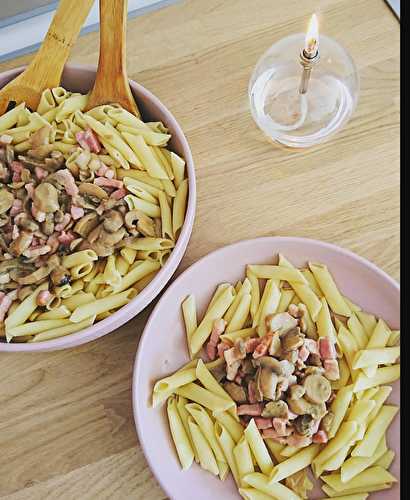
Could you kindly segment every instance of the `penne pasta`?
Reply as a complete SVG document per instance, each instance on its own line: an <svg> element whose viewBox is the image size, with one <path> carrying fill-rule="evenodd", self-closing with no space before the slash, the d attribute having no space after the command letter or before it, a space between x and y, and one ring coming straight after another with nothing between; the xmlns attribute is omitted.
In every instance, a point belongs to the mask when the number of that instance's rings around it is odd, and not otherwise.
<svg viewBox="0 0 410 500"><path fill-rule="evenodd" d="M400 355L400 347L384 347L386 348L374 349L369 349L361 350L357 352L353 361L353 368L358 369L373 366L376 359L378 364L386 364L395 363Z"/></svg>
<svg viewBox="0 0 410 500"><path fill-rule="evenodd" d="M300 497L297 495L289 488L279 482L270 482L268 477L264 474L255 472L247 475L244 477L244 481L251 486L260 491L267 494L272 498L272 497L276 500L300 500Z"/></svg>
<svg viewBox="0 0 410 500"><path fill-rule="evenodd" d="M239 291L234 290L237 292L234 300L228 309L224 316L225 321L229 324L237 309L243 296L243 295L250 294L251 292L251 284L249 280L250 279L245 279L243 283L244 284L240 284Z"/></svg>
<svg viewBox="0 0 410 500"><path fill-rule="evenodd" d="M188 349L190 349L190 344L192 336L194 332L197 328L197 318L195 297L193 295L189 295L182 304L182 310L185 327L187 342ZM190 352L191 358L193 354Z"/></svg>
<svg viewBox="0 0 410 500"><path fill-rule="evenodd" d="M230 287L223 291L220 297L215 302L215 303L205 315L198 327L193 334L191 340L191 348L193 355L197 354L210 335L214 321L222 317L229 307L234 298L232 285Z"/></svg>
<svg viewBox="0 0 410 500"><path fill-rule="evenodd" d="M269 475L273 468L273 463L265 444L261 436L257 427L254 419L252 418L249 423L244 432L245 437L254 456L259 467L263 474Z"/></svg>
<svg viewBox="0 0 410 500"><path fill-rule="evenodd" d="M327 267L323 264L309 263L309 267L326 299L327 302L334 313L349 317L351 315L351 311L338 289L334 280Z"/></svg>
<svg viewBox="0 0 410 500"><path fill-rule="evenodd" d="M191 414L187 411L186 406L188 403L187 399L180 396L176 396L176 400L177 410L180 418L183 425L194 454L194 459L196 463L199 463L199 457L192 438L189 426L188 420Z"/></svg>
<svg viewBox="0 0 410 500"><path fill-rule="evenodd" d="M39 333L32 338L29 342L37 342L59 338L79 331L84 329L90 326L94 323L96 317L97 316L93 315L80 322L75 324L71 323L60 327L51 329L47 331Z"/></svg>
<svg viewBox="0 0 410 500"><path fill-rule="evenodd" d="M64 326L71 322L67 319L49 319L47 320L41 320L33 321L10 328L6 331L9 337L14 337L30 335L34 335L38 333Z"/></svg>
<svg viewBox="0 0 410 500"><path fill-rule="evenodd" d="M195 368L185 369L186 370L178 371L172 375L164 378L158 381L154 386L154 393L172 393L178 388L185 385L195 381L197 379Z"/></svg>
<svg viewBox="0 0 410 500"><path fill-rule="evenodd" d="M324 296L323 293L318 284L315 277L309 268L303 268L305 269L300 269L300 271L313 291L320 299Z"/></svg>
<svg viewBox="0 0 410 500"><path fill-rule="evenodd" d="M92 262L98 260L97 254L93 250L89 249L87 250L79 251L69 255L64 256L62 260L62 265L68 269L79 265Z"/></svg>
<svg viewBox="0 0 410 500"><path fill-rule="evenodd" d="M33 293L27 297L14 309L12 313L8 315L4 322L6 333L6 337L9 329L25 323L37 307L37 298L39 293L44 290L48 290L48 283L44 283L39 285Z"/></svg>
<svg viewBox="0 0 410 500"><path fill-rule="evenodd" d="M375 406L368 416L366 420L367 424L371 423L378 414L382 406L392 392L392 386L382 386L377 388L377 392L370 398L375 402ZM373 389L369 389L369 391L371 390Z"/></svg>
<svg viewBox="0 0 410 500"><path fill-rule="evenodd" d="M239 492L243 499L246 500L271 500L273 496L264 493L254 488L248 488L239 488Z"/></svg>
<svg viewBox="0 0 410 500"><path fill-rule="evenodd" d="M370 457L351 457L344 462L341 466L340 475L341 473L341 480L343 483L347 483L354 477L374 464L384 455L387 450L386 441L384 436L379 442L376 449L374 454Z"/></svg>
<svg viewBox="0 0 410 500"><path fill-rule="evenodd" d="M239 479L241 486L246 487L247 483L243 480L246 475L254 472L254 468L252 456L248 443L244 435L240 440L235 446L233 450L233 454L238 472Z"/></svg>
<svg viewBox="0 0 410 500"><path fill-rule="evenodd" d="M391 450L387 450L375 463L374 461L374 465L379 466L387 470L389 468L393 461L395 456L395 452Z"/></svg>
<svg viewBox="0 0 410 500"><path fill-rule="evenodd" d="M355 393L363 390L385 384L389 384L397 380L400 376L400 365L396 365L388 366L377 369L375 376L372 378L368 378L365 374L361 373L358 376L356 381L354 385L354 391Z"/></svg>
<svg viewBox="0 0 410 500"><path fill-rule="evenodd" d="M332 322L328 305L326 299L322 297L321 302L322 306L318 315L316 324L317 328L317 332L319 337L326 337L330 338L334 342L336 342L336 336L334 327Z"/></svg>
<svg viewBox="0 0 410 500"><path fill-rule="evenodd" d="M143 137L125 132L120 133L135 155L138 159L139 163L144 167L150 176L156 179L168 179L168 175L152 151L146 143Z"/></svg>
<svg viewBox="0 0 410 500"><path fill-rule="evenodd" d="M254 274L258 279L271 279L277 281L283 281L292 282L300 284L307 284L307 280L303 275L298 269L292 267L288 267L280 265L249 265L250 272Z"/></svg>
<svg viewBox="0 0 410 500"><path fill-rule="evenodd" d="M203 388L197 384L193 383L189 383L181 387L178 387L175 391L177 394L182 396L207 408L213 412L225 411L232 407L231 402L226 399L220 397L208 390Z"/></svg>
<svg viewBox="0 0 410 500"><path fill-rule="evenodd" d="M203 469L208 471L215 475L219 475L219 469L215 458L211 448L205 437L202 432L200 426L196 424L193 418L189 416L188 423L193 443L195 447L198 454L200 464Z"/></svg>
<svg viewBox="0 0 410 500"><path fill-rule="evenodd" d="M368 341L365 345L366 349L383 348L387 345L390 337L390 331L384 321L379 319ZM375 376L378 364L383 364L381 363L375 363L363 368L364 373L367 377L371 378ZM376 357L374 361L378 361Z"/></svg>
<svg viewBox="0 0 410 500"><path fill-rule="evenodd" d="M268 279L265 286L256 316L257 325L254 319L252 326L257 327L257 332L260 337L264 336L267 332L266 318L267 316L276 312L279 303L280 297L280 290L278 284L278 282L272 279Z"/></svg>
<svg viewBox="0 0 410 500"><path fill-rule="evenodd" d="M334 438L330 440L325 448L314 458L313 463L316 464L323 464L343 447L350 442L355 435L358 429L358 424L355 422L349 421L341 424Z"/></svg>
<svg viewBox="0 0 410 500"><path fill-rule="evenodd" d="M282 289L281 292L280 300L276 312L280 313L283 312L287 311L289 306L291 303L295 295L293 290L288 290Z"/></svg>
<svg viewBox="0 0 410 500"><path fill-rule="evenodd" d="M126 275L122 277L119 285L115 287L108 286L105 294L108 298L125 291L130 287L141 280L148 275L156 271L160 268L159 262L151 261L143 261L134 268L129 271Z"/></svg>
<svg viewBox="0 0 410 500"><path fill-rule="evenodd" d="M189 469L192 464L194 457L193 450L178 413L175 397L169 397L167 405L167 414L172 437L182 469L185 470Z"/></svg>
<svg viewBox="0 0 410 500"><path fill-rule="evenodd" d="M260 291L258 278L250 270L249 266L247 266L246 271L246 275L251 285L251 299L250 312L253 320L255 319L259 307L260 299Z"/></svg>
<svg viewBox="0 0 410 500"><path fill-rule="evenodd" d="M227 463L231 471L235 481L238 487L240 486L240 479L233 452L235 443L227 429L219 422L214 422L214 432L216 437L225 457Z"/></svg>
<svg viewBox="0 0 410 500"><path fill-rule="evenodd" d="M80 292L68 298L62 300L62 306L67 308L68 310L73 311L78 307L78 306L88 304L94 301L95 300L95 296L91 293Z"/></svg>
<svg viewBox="0 0 410 500"><path fill-rule="evenodd" d="M165 193L161 191L159 195L159 201L161 214L161 218L162 238L172 240L174 240L174 235L172 221L171 209L166 197Z"/></svg>
<svg viewBox="0 0 410 500"><path fill-rule="evenodd" d="M270 482L278 482L291 475L305 468L312 463L312 462L318 454L320 449L319 445L313 444L298 452L286 460L276 465L271 472L270 477Z"/></svg>
<svg viewBox="0 0 410 500"><path fill-rule="evenodd" d="M346 498L349 500L351 496L359 495L364 494L368 495L369 492L379 491L391 488L390 482L385 484L373 485L369 485L365 487L354 488L350 489L346 489L338 492L326 484L322 485L322 490L331 498L335 498L336 500L340 500L340 498Z"/></svg>
<svg viewBox="0 0 410 500"><path fill-rule="evenodd" d="M37 320L45 320L64 319L68 318L71 314L71 312L66 306L62 305L60 305L60 306L52 310L45 312L42 313L37 316Z"/></svg>
<svg viewBox="0 0 410 500"><path fill-rule="evenodd" d="M216 411L218 412L213 412L213 416L217 422L219 422L228 431L235 443L239 442L244 433L244 430L241 424L229 413L225 411Z"/></svg>
<svg viewBox="0 0 410 500"><path fill-rule="evenodd" d="M360 473L349 481L349 489L354 489L364 487L367 489L368 485L373 485L396 482L396 478L384 469L377 466L373 466ZM332 488L337 491L343 491L346 484L341 481L340 473L333 473L333 474L322 476L322 480Z"/></svg>
<svg viewBox="0 0 410 500"><path fill-rule="evenodd" d="M256 328L247 328L240 330L222 334L219 338L223 341L227 341L229 343L234 344L236 340L241 339L245 339L249 337L255 337L257 333L256 332Z"/></svg>
<svg viewBox="0 0 410 500"><path fill-rule="evenodd" d="M347 327L354 337L359 348L362 349L367 345L368 339L365 331L363 327L357 318L356 314L352 314L350 318L348 319L347 323Z"/></svg>
<svg viewBox="0 0 410 500"><path fill-rule="evenodd" d="M228 333L235 331L241 330L244 326L247 320L249 314L251 301L251 293L246 294L242 295L238 306L235 311L227 326L225 331Z"/></svg>
<svg viewBox="0 0 410 500"><path fill-rule="evenodd" d="M357 311L357 313L356 314L360 322L365 330L368 337L370 337L375 327L376 327L377 321L374 315L368 313L363 311Z"/></svg>
<svg viewBox="0 0 410 500"><path fill-rule="evenodd" d="M117 293L104 298L98 299L92 303L80 305L73 311L70 317L70 321L74 323L78 323L95 314L99 314L106 311L120 307L127 304L130 300L130 290L127 290L121 293Z"/></svg>
<svg viewBox="0 0 410 500"><path fill-rule="evenodd" d="M186 209L187 205L188 193L188 179L184 179L179 186L175 197L173 205L172 218L172 225L174 236L178 235L178 231L182 228L185 218Z"/></svg>

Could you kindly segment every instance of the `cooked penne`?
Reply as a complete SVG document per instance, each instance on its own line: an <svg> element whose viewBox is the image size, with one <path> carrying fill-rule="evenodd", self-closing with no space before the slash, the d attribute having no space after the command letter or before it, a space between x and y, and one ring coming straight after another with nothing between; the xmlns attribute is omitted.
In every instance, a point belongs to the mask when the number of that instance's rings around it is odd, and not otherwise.
<svg viewBox="0 0 410 500"><path fill-rule="evenodd" d="M387 450L386 441L384 436L379 442L376 449L374 454L370 457L351 457L344 462L341 466L341 480L343 483L347 483L354 477L374 464L384 455Z"/></svg>
<svg viewBox="0 0 410 500"><path fill-rule="evenodd" d="M273 463L265 444L258 430L254 419L252 418L248 425L245 429L244 433L247 441L259 467L263 474L269 475L273 468Z"/></svg>
<svg viewBox="0 0 410 500"><path fill-rule="evenodd" d="M279 482L271 482L267 476L261 473L256 472L247 475L244 477L244 481L251 486L260 491L267 494L277 500L300 500L300 497L297 495L289 488Z"/></svg>
<svg viewBox="0 0 410 500"><path fill-rule="evenodd" d="M106 295L108 299L109 296L115 296L112 294L118 294L121 292L125 291L130 287L141 280L148 275L160 268L160 263L155 261L143 261L134 268L129 271L126 275L122 277L119 285L115 287L109 286L107 287L105 295Z"/></svg>
<svg viewBox="0 0 410 500"><path fill-rule="evenodd" d="M225 321L229 324L237 309L243 296L251 293L251 289L252 289L250 281L246 278L240 286L238 291L234 290L237 292L234 300L228 309L224 316Z"/></svg>
<svg viewBox="0 0 410 500"><path fill-rule="evenodd" d="M248 293L241 296L241 299L236 310L234 314L228 323L225 331L228 333L235 331L241 330L244 326L247 320L249 314L251 301L251 295L252 294Z"/></svg>
<svg viewBox="0 0 410 500"><path fill-rule="evenodd" d="M240 440L233 449L233 453L240 480L241 485L245 488L247 484L244 480L244 476L254 472L254 468L252 456L248 443L244 435Z"/></svg>
<svg viewBox="0 0 410 500"><path fill-rule="evenodd" d="M383 320L379 319L369 339L366 343L366 349L383 348L387 345L390 337L390 331L387 326ZM364 373L367 377L371 378L375 376L378 365L383 363L375 363L363 368ZM377 362L377 359L373 360Z"/></svg>
<svg viewBox="0 0 410 500"><path fill-rule="evenodd" d="M392 386L382 386L377 389L377 392L373 395L371 399L375 402L375 406L368 416L366 420L367 424L371 423L378 414L382 406L392 392Z"/></svg>
<svg viewBox="0 0 410 500"><path fill-rule="evenodd" d="M373 466L360 473L349 481L349 489L353 489L363 487L373 486L373 485L396 482L396 478L384 469L377 466ZM321 477L323 481L336 491L341 491L345 488L346 484L341 481L340 473L332 473L334 474L326 475Z"/></svg>
<svg viewBox="0 0 410 500"><path fill-rule="evenodd" d="M213 416L217 422L219 422L223 427L227 429L227 430L236 444L241 438L243 436L244 430L242 426L238 421L234 419L231 414L225 411L216 411L218 412L213 412Z"/></svg>
<svg viewBox="0 0 410 500"><path fill-rule="evenodd" d="M193 295L189 295L182 304L182 310L187 340L187 345L190 350L190 344L193 332L197 329L197 318L195 297Z"/></svg>
<svg viewBox="0 0 410 500"><path fill-rule="evenodd" d="M170 429L174 444L183 470L187 470L191 466L194 459L194 455L193 450L178 413L175 397L169 397L167 405L167 412Z"/></svg>
<svg viewBox="0 0 410 500"><path fill-rule="evenodd" d="M368 339L366 332L357 317L353 312L347 322L347 327L354 337L359 348L363 349L367 345Z"/></svg>
<svg viewBox="0 0 410 500"><path fill-rule="evenodd" d="M60 319L64 319L69 318L70 314L71 316L71 311L65 306L64 305L60 305L59 307L49 311L42 313L37 316L37 320L45 320Z"/></svg>
<svg viewBox="0 0 410 500"><path fill-rule="evenodd" d="M228 341L229 343L234 344L236 340L241 339L245 339L249 337L253 337L256 336L256 328L247 328L240 330L222 334L219 338L224 341Z"/></svg>
<svg viewBox="0 0 410 500"><path fill-rule="evenodd" d="M278 482L291 475L303 469L312 463L312 462L318 454L320 449L319 445L313 444L298 452L286 460L276 465L273 469L270 475L270 482Z"/></svg>
<svg viewBox="0 0 410 500"><path fill-rule="evenodd" d="M186 406L188 403L187 399L180 396L176 396L176 400L177 410L180 418L185 430L187 436L192 448L194 455L195 462L199 464L199 457L192 438L189 426L188 420L191 414L187 411Z"/></svg>
<svg viewBox="0 0 410 500"><path fill-rule="evenodd" d="M7 330L8 337L14 337L30 335L34 335L38 333L70 324L70 321L67 319L50 319L46 320L42 320L34 321L16 326Z"/></svg>
<svg viewBox="0 0 410 500"><path fill-rule="evenodd" d="M234 299L233 290L232 286L224 290L224 291L204 317L198 327L193 334L191 340L191 347L193 355L197 354L209 336L211 332L214 321L222 317Z"/></svg>
<svg viewBox="0 0 410 500"><path fill-rule="evenodd" d="M394 406L385 405L381 409L377 416L370 424L363 439L358 443L352 451L352 457L370 457L375 453L377 446L397 412L398 412L398 408Z"/></svg>
<svg viewBox="0 0 410 500"><path fill-rule="evenodd" d="M88 317L94 314L99 314L106 311L120 307L127 304L130 300L130 290L126 290L125 292L119 293L103 298L95 300L93 303L85 304L78 306L72 313L70 317L70 321L76 323L80 322L84 320Z"/></svg>
<svg viewBox="0 0 410 500"><path fill-rule="evenodd" d="M388 366L377 369L375 376L373 378L369 378L362 373L359 374L356 381L354 385L354 392L358 392L368 388L375 387L380 385L392 383L400 377L400 365L396 365Z"/></svg>
<svg viewBox="0 0 410 500"><path fill-rule="evenodd" d="M351 311L337 287L335 282L327 267L323 264L309 263L309 267L325 297L327 302L334 313L349 317L351 315Z"/></svg>
<svg viewBox="0 0 410 500"><path fill-rule="evenodd" d="M59 338L79 331L84 329L92 325L95 321L96 315L93 315L78 323L72 323L56 328L51 329L47 331L39 333L32 338L29 342L37 342Z"/></svg>
<svg viewBox="0 0 410 500"><path fill-rule="evenodd" d="M72 267L91 262L98 260L97 254L93 250L89 249L88 250L84 250L73 253L74 254L64 256L62 260L62 265L68 269Z"/></svg>
<svg viewBox="0 0 410 500"><path fill-rule="evenodd" d="M217 463L211 448L205 437L202 432L200 426L196 424L193 418L189 416L188 423L193 443L195 447L198 454L200 464L203 469L208 471L215 475L219 475L219 471Z"/></svg>
<svg viewBox="0 0 410 500"><path fill-rule="evenodd" d="M308 284L306 279L301 272L297 269L280 265L249 265L250 272L252 272L257 278L262 279L271 279L277 281L286 281L295 283L300 284Z"/></svg>
<svg viewBox="0 0 410 500"><path fill-rule="evenodd" d="M392 347L396 346L400 344L400 330L395 330L393 331L392 331L389 337L387 344L388 347Z"/></svg>
<svg viewBox="0 0 410 500"><path fill-rule="evenodd" d="M137 252L138 251L128 247L125 247L120 250L120 253L123 257L128 263L130 265L132 265L133 264L136 257Z"/></svg>
<svg viewBox="0 0 410 500"><path fill-rule="evenodd" d="M187 370L178 371L172 375L164 378L158 381L154 386L154 393L167 393L170 391L174 392L178 388L192 382L197 379L195 368L185 369Z"/></svg>
<svg viewBox="0 0 410 500"><path fill-rule="evenodd" d="M276 312L280 313L283 312L287 311L289 306L294 298L295 294L293 290L286 290L282 289L281 292L280 300Z"/></svg>
<svg viewBox="0 0 410 500"><path fill-rule="evenodd" d="M368 495L369 492L379 491L391 488L392 485L389 482L384 484L374 485L370 485L357 488L347 489L338 492L326 484L322 485L322 490L331 498L335 498L336 500L340 500L340 498L346 498L350 500L350 496L364 494Z"/></svg>
<svg viewBox="0 0 410 500"><path fill-rule="evenodd" d="M271 500L272 496L264 493L254 488L248 488L239 488L239 492L240 494L244 500Z"/></svg>
<svg viewBox="0 0 410 500"><path fill-rule="evenodd" d="M213 412L225 411L232 407L232 403L230 401L219 396L206 389L203 388L197 384L193 383L189 383L185 385L176 389L175 392L180 395L207 408Z"/></svg>
<svg viewBox="0 0 410 500"><path fill-rule="evenodd" d="M374 315L368 313L363 311L358 311L356 314L360 322L364 328L368 337L370 337L375 327L376 327L377 321Z"/></svg>
<svg viewBox="0 0 410 500"><path fill-rule="evenodd" d="M285 460L287 458L284 456L282 456L282 452L286 447L287 446L281 444L274 440L270 438L264 440L265 443L267 447L277 462L279 463Z"/></svg>
<svg viewBox="0 0 410 500"><path fill-rule="evenodd" d="M12 128L17 123L20 112L24 109L25 109L25 103L23 102L11 110L0 116L0 133L1 133Z"/></svg>
<svg viewBox="0 0 410 500"><path fill-rule="evenodd" d="M233 451L234 449L235 443L227 429L218 421L214 423L214 433L222 450L225 457L227 463L231 471L235 481L238 487L240 486L240 479L239 474L235 460Z"/></svg>
<svg viewBox="0 0 410 500"><path fill-rule="evenodd" d="M62 300L62 305L71 311L74 311L78 306L88 304L94 301L95 300L95 296L91 293L80 292L68 298Z"/></svg>
<svg viewBox="0 0 410 500"><path fill-rule="evenodd" d="M122 132L122 136L128 144L132 151L134 152L138 159L140 164L142 164L147 171L150 176L157 179L168 179L168 175L152 151L146 143L143 137L125 132Z"/></svg>
<svg viewBox="0 0 410 500"><path fill-rule="evenodd" d="M341 424L334 438L328 442L327 446L314 458L313 463L319 464L323 464L325 462L343 447L350 442L356 433L358 429L358 424L355 422L349 421Z"/></svg>
<svg viewBox="0 0 410 500"><path fill-rule="evenodd" d="M387 450L374 464L374 465L382 467L387 470L389 468L393 461L395 456L395 452L392 450Z"/></svg>
<svg viewBox="0 0 410 500"><path fill-rule="evenodd" d="M161 213L161 217L162 237L165 239L174 240L174 234L173 230L172 221L171 209L164 192L159 192L159 200Z"/></svg>
<svg viewBox="0 0 410 500"><path fill-rule="evenodd" d="M246 276L251 284L251 299L250 312L253 320L255 318L259 307L260 299L260 290L259 283L258 279L254 273L250 271L249 264L246 269Z"/></svg>
<svg viewBox="0 0 410 500"><path fill-rule="evenodd" d="M334 327L332 322L328 305L326 299L322 297L321 302L322 306L318 315L316 324L317 326L317 332L319 337L329 337L332 341L336 342L336 336Z"/></svg>
<svg viewBox="0 0 410 500"><path fill-rule="evenodd" d="M40 292L48 289L48 283L44 283L38 286L34 292L23 300L4 321L6 331L6 335L9 329L25 323L37 307L37 298Z"/></svg>
<svg viewBox="0 0 410 500"><path fill-rule="evenodd" d="M216 395L224 399L230 403L230 407L236 407L235 403L230 396L217 381L210 372L206 366L201 359L199 359L196 368L196 378L200 381L204 388Z"/></svg>
<svg viewBox="0 0 410 500"><path fill-rule="evenodd" d="M179 233L178 232L182 227L185 217L186 210L188 197L188 180L184 179L179 186L173 203L172 222L173 232L175 236Z"/></svg>
<svg viewBox="0 0 410 500"><path fill-rule="evenodd" d="M320 298L324 297L323 293L318 284L315 277L309 268L303 268L305 269L300 269L300 271L315 294Z"/></svg>
<svg viewBox="0 0 410 500"><path fill-rule="evenodd" d="M267 332L266 318L267 316L276 312L279 303L280 297L280 290L278 284L278 282L272 279L268 279L265 286L256 316L256 324L254 319L252 326L257 328L257 332L260 337L264 336Z"/></svg>
<svg viewBox="0 0 410 500"><path fill-rule="evenodd" d="M400 347L384 347L386 348L374 349L367 349L358 351L355 356L353 363L353 367L356 369L368 367L373 366L376 359L378 364L386 364L395 363L400 355Z"/></svg>

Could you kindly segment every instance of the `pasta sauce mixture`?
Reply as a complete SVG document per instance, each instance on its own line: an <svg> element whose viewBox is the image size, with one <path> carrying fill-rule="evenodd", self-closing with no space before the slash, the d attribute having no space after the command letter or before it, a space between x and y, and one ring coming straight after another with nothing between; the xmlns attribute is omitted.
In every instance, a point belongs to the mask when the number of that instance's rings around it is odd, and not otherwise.
<svg viewBox="0 0 410 500"><path fill-rule="evenodd" d="M71 333L107 316L113 310L125 304L154 277L169 255L184 221L187 196L187 184L184 161L165 147L170 137L162 123L145 123L117 105L106 105L84 113L88 96L71 94L59 88L45 91L37 112L31 113L22 104L0 117L0 336L9 341L39 341Z"/></svg>

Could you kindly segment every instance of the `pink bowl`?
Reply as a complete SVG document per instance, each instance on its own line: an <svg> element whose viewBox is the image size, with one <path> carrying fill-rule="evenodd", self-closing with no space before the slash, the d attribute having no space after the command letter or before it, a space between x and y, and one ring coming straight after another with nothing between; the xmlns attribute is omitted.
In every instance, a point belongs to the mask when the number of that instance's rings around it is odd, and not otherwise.
<svg viewBox="0 0 410 500"><path fill-rule="evenodd" d="M296 266L301 267L309 261L323 262L328 266L342 292L365 310L384 318L393 329L400 328L400 289L396 282L373 264L349 251L325 242L295 237L265 237L236 243L219 249L205 256L182 273L165 292L152 312L140 340L134 366L132 394L134 417L139 440L150 467L167 496L173 500L207 500L211 498L223 500L235 500L241 498L231 477L223 482L203 470L195 463L186 473L181 470L168 427L165 404L152 408L152 391L155 381L172 373L189 361L184 325L181 310L181 302L190 294L194 294L197 306L198 318L201 318L217 285L223 282L235 283L244 277L246 263L263 264L272 263L273 255L281 252ZM400 421L397 415L387 434L388 447L397 453L390 470L399 480L400 470ZM397 500L400 495L400 485L396 482L392 489L370 494L372 500ZM393 390L388 401L398 406L400 402L400 382L393 383ZM326 496L317 486L308 498L315 500Z"/></svg>
<svg viewBox="0 0 410 500"><path fill-rule="evenodd" d="M130 85L145 121L162 121L172 134L170 148L183 157L186 161L189 184L189 195L185 222L175 247L166 263L149 285L136 297L128 304L109 317L81 331L57 339L36 343L9 344L0 342L0 351L19 352L32 351L48 351L62 349L77 346L96 339L111 332L122 325L142 311L160 292L165 286L177 268L185 252L191 234L195 216L196 200L196 186L194 164L190 148L183 132L174 117L159 99L142 86L131 80ZM64 71L62 79L62 86L72 91L85 93L89 91L94 85L96 70L93 66L73 65L67 65ZM22 72L24 68L20 67L0 74L0 89Z"/></svg>

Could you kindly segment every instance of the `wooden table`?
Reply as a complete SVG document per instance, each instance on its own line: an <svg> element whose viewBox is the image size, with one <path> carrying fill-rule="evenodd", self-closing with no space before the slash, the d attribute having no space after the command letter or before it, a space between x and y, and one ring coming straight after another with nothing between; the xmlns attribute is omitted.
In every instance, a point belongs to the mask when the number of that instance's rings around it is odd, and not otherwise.
<svg viewBox="0 0 410 500"><path fill-rule="evenodd" d="M395 278L399 277L399 24L382 0L324 0L320 2L323 31L341 41L351 52L360 72L362 89L357 111L348 126L330 142L307 151L286 150L268 143L252 121L247 100L247 85L256 60L277 38L303 30L318 4L316 0L188 0L130 21L128 31L128 56L130 75L151 90L169 107L181 124L191 145L197 169L198 207L193 235L179 272L213 249L242 239L270 235L297 235L329 241L350 249L371 260ZM139 337L150 312L150 307L134 320L110 335L77 349L45 354L0 354L0 496L2 500L39 499L159 499L165 497L149 469L137 441L131 407L131 384L132 368ZM98 33L84 35L72 52L72 61L96 64L98 59ZM33 57L29 56L0 65L0 71L19 65Z"/></svg>

